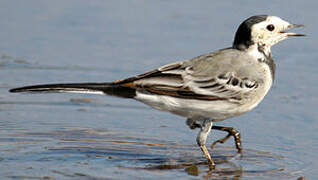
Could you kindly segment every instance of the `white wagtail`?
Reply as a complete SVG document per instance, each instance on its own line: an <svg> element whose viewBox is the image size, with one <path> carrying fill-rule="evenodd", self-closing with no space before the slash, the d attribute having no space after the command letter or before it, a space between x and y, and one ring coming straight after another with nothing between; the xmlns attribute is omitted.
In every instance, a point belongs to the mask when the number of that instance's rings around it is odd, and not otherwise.
<svg viewBox="0 0 318 180"><path fill-rule="evenodd" d="M214 142L212 148L218 142L223 143L232 135L235 141L237 149L240 153L242 149L239 132L232 127L212 126L213 122L221 121L244 113L249 111L255 107L261 102L273 83L275 71L275 64L271 54L271 46L285 39L290 36L303 36L305 35L285 31L289 29L304 26L289 23L278 17L265 15L257 15L247 19L238 27L232 47L219 50L215 52L209 53L187 60L166 65L152 71L126 79L103 83L81 83L59 84L49 84L29 86L12 89L9 92L65 92L84 93L103 94L125 98L132 98L144 103L156 109L173 113L187 118L187 124L191 129L200 128L196 141L208 161L209 167L213 169L215 165L205 145L207 137L211 130L214 129L228 132L229 134L224 138Z"/></svg>

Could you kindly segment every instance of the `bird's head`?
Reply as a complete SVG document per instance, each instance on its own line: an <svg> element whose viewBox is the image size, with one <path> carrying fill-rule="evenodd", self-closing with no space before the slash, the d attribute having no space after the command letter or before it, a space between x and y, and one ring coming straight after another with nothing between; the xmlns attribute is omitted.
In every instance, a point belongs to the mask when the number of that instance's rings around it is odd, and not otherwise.
<svg viewBox="0 0 318 180"><path fill-rule="evenodd" d="M261 15L256 15L258 16L253 16L245 20L239 27L236 33L235 38L233 43L233 47L240 50L244 50L248 48L253 45L257 45L262 48L270 50L270 47L279 42L291 36L303 36L305 35L291 32L286 32L286 30L299 27L303 27L303 25L293 24L283 20L280 18L275 16Z"/></svg>

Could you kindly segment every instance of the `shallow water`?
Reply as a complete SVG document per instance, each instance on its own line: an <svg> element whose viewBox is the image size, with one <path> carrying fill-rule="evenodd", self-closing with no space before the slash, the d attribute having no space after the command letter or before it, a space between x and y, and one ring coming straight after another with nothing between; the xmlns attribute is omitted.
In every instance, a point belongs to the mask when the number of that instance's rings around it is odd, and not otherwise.
<svg viewBox="0 0 318 180"><path fill-rule="evenodd" d="M191 2L179 1L88 1L12 1L0 1L0 78L0 179L157 179L161 178L188 179L212 178L217 179L295 179L302 177L313 179L318 176L317 169L318 134L316 130L318 113L316 109L318 104L317 59L318 55L316 45L318 39L314 32L318 25L315 21L317 1L288 1L288 7L283 1L249 2L244 3L230 2L195 1ZM157 111L135 101L94 95L70 94L9 94L8 89L19 86L42 83L111 81L144 72L162 65L229 46L239 22L254 14L274 14L294 23L303 23L307 28L296 30L309 35L309 37L287 40L273 47L273 54L278 67L274 86L259 107L248 114L221 122L217 125L233 126L242 132L243 154L237 154L232 139L224 144L218 144L211 154L217 163L216 170L209 172L204 159L195 142L197 131L188 129L183 118ZM226 135L217 131L210 133L209 143Z"/></svg>

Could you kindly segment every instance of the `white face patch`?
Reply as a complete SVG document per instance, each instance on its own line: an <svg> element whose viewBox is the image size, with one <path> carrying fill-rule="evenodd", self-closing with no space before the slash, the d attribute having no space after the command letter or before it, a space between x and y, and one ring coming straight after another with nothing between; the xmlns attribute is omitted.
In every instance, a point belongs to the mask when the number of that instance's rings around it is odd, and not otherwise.
<svg viewBox="0 0 318 180"><path fill-rule="evenodd" d="M251 37L254 42L261 45L265 46L265 48L268 47L268 49L275 44L282 40L286 39L287 37L288 36L284 33L280 33L283 31L287 29L291 25L289 22L285 21L278 17L274 16L268 16L266 20L259 23L253 25L251 29ZM272 27L270 29L269 25L270 26Z"/></svg>

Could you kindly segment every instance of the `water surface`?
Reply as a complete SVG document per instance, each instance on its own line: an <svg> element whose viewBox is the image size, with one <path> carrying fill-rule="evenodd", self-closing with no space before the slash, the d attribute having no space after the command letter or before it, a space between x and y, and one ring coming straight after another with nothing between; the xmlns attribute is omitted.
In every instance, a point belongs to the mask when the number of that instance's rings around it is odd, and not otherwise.
<svg viewBox="0 0 318 180"><path fill-rule="evenodd" d="M211 177L215 179L296 179L303 176L309 179L314 179L318 176L317 169L318 134L316 130L318 113L316 109L318 105L317 58L316 11L317 1L288 1L288 7L284 1L247 2L177 1L86 1L82 0L58 1L12 1L0 1L0 78L0 179L157 179L198 179ZM254 14L273 14L292 22L305 24L307 28L296 31L307 33L307 37L287 40L273 47L273 54L278 67L274 86L261 104L253 111L245 115L224 121L218 124L237 128L242 134L244 154L237 154L231 139L223 145L217 145L212 153L217 165L215 171L209 172L202 155L195 142L197 131L188 129L183 118L157 111L135 101L94 95L70 94L9 94L8 89L24 85L63 82L93 82L110 81L142 73L162 65L230 46L236 29L241 21ZM211 142L226 135L216 131L212 133L207 141Z"/></svg>

